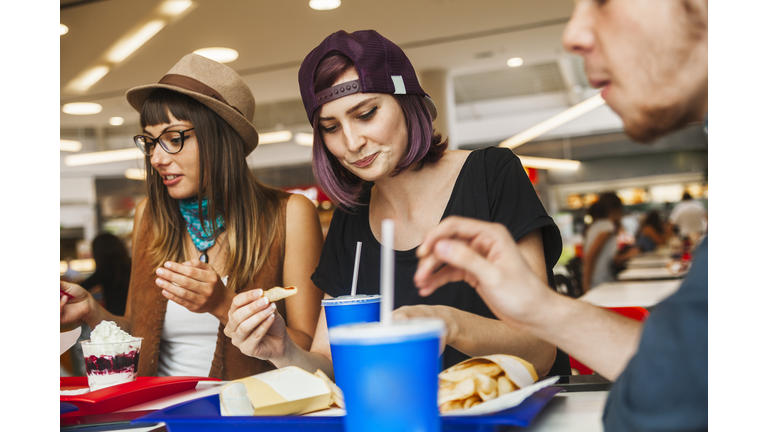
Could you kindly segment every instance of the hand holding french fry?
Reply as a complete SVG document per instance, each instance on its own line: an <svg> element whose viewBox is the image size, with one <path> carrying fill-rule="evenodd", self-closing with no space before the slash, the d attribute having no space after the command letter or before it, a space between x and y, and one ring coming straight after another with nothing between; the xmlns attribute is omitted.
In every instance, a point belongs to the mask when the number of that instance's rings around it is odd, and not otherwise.
<svg viewBox="0 0 768 432"><path fill-rule="evenodd" d="M266 291L259 289L241 293L234 297L228 315L228 322L225 327L224 332L231 340L244 354L254 357L267 360L284 355L287 341L290 337L287 332L285 321L280 315L274 302L293 295L298 291L296 287L276 287Z"/></svg>

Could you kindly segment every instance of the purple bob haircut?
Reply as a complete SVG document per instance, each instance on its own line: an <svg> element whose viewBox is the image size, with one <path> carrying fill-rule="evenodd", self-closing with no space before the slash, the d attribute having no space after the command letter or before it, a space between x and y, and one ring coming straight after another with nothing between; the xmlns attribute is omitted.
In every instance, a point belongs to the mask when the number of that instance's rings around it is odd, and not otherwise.
<svg viewBox="0 0 768 432"><path fill-rule="evenodd" d="M418 95L398 94L393 96L400 106L404 115L409 138L407 151L391 175L395 177L416 163L415 169L419 170L428 164L436 163L443 155L448 146L448 140L442 141L441 134L433 130L432 118L424 97ZM319 127L320 110L316 110L312 120L314 134L312 168L315 178L334 203L347 212L361 205L358 199L362 189L363 181L341 165L324 144ZM319 63L315 72L314 87L316 92L330 88L347 69L356 67L351 59L339 52L331 52Z"/></svg>

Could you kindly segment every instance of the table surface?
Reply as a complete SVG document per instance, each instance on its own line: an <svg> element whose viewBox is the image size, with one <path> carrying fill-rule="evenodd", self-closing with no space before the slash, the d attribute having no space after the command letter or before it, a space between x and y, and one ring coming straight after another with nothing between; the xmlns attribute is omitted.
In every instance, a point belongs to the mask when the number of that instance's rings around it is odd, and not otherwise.
<svg viewBox="0 0 768 432"><path fill-rule="evenodd" d="M520 432L524 431L537 432L603 432L602 417L603 411L609 391L592 391L590 392L575 392L559 393L547 404L528 428L509 427L502 430L512 432L510 431Z"/></svg>
<svg viewBox="0 0 768 432"><path fill-rule="evenodd" d="M685 276L686 272L676 274L665 267L653 267L649 268L629 268L622 271L618 274L617 278L619 281L640 280L652 280L675 279L679 279Z"/></svg>
<svg viewBox="0 0 768 432"><path fill-rule="evenodd" d="M671 257L667 256L649 255L639 256L628 259L626 263L627 268L660 268L664 267L673 261Z"/></svg>
<svg viewBox="0 0 768 432"><path fill-rule="evenodd" d="M591 289L584 295L578 299L602 307L625 307L629 306L652 307L676 292L683 280L678 279L676 280L650 281L633 281L629 282L625 281L609 282L601 284Z"/></svg>
<svg viewBox="0 0 768 432"><path fill-rule="evenodd" d="M603 432L602 421L602 412L608 396L608 391L593 391L591 392L563 392L556 395L547 405L528 428L508 427L504 431L555 432ZM201 382L194 389L122 410L121 412L144 410L154 410L161 409L187 401L216 394L221 383ZM123 429L119 431L134 432L166 431L163 424L138 429Z"/></svg>

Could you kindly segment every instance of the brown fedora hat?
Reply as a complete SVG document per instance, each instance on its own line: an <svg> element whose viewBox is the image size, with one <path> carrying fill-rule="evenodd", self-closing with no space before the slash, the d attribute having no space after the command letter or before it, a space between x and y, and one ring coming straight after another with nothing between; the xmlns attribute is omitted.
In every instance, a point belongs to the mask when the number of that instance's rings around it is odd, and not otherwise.
<svg viewBox="0 0 768 432"><path fill-rule="evenodd" d="M255 111L255 102L252 92L243 79L232 69L218 62L196 54L188 54L175 64L158 83L135 87L127 91L126 97L130 105L140 113L144 103L153 90L162 88L178 92L194 98L212 110L220 116L240 135L244 142L246 156L252 152L258 144L258 133L252 123Z"/></svg>

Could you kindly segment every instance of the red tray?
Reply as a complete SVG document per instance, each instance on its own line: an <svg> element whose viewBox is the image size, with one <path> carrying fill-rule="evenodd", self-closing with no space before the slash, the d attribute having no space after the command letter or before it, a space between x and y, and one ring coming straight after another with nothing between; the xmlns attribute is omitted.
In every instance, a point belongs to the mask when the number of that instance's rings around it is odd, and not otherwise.
<svg viewBox="0 0 768 432"><path fill-rule="evenodd" d="M76 405L79 410L62 414L61 417L67 417L109 413L191 389L194 389L199 381L221 381L217 378L181 376L173 377L137 377L136 381L122 384L78 395L60 395L60 402L65 402ZM71 390L88 387L87 377L60 377L60 390Z"/></svg>

